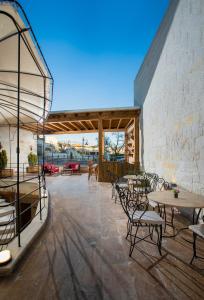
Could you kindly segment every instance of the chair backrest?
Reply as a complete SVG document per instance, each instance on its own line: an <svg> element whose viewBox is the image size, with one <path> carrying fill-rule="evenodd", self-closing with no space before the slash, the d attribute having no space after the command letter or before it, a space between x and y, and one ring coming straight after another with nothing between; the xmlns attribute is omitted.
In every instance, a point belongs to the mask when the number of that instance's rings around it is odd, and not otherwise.
<svg viewBox="0 0 204 300"><path fill-rule="evenodd" d="M88 167L89 167L93 166L94 162L93 160L88 160Z"/></svg>
<svg viewBox="0 0 204 300"><path fill-rule="evenodd" d="M134 215L136 211L142 211L144 212L148 210L148 199L146 198L141 197L137 190L133 189L132 192L130 189L126 188L122 188L118 186L116 188L118 192L121 205L128 218L131 223L133 221Z"/></svg>
<svg viewBox="0 0 204 300"><path fill-rule="evenodd" d="M68 162L66 162L63 166L64 168L68 168L70 163Z"/></svg>
<svg viewBox="0 0 204 300"><path fill-rule="evenodd" d="M169 183L162 178L159 178L157 181L156 187L156 191L164 191L169 189Z"/></svg>
<svg viewBox="0 0 204 300"><path fill-rule="evenodd" d="M148 178L150 186L150 188L149 192L158 191L163 191L169 189L169 183L162 178L160 178L157 174L153 173L146 173L146 178Z"/></svg>

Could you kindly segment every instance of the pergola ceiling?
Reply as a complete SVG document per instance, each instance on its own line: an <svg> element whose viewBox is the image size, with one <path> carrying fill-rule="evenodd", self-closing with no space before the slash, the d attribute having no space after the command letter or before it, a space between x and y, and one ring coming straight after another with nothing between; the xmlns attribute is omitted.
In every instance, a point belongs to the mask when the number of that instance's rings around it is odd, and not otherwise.
<svg viewBox="0 0 204 300"><path fill-rule="evenodd" d="M51 112L48 117L44 125L40 124L28 124L21 126L24 128L30 130L34 132L49 134L66 134L87 133L91 133L98 132L98 126L99 120L102 120L103 131L124 131L131 126L136 118L138 119L140 109L136 107L132 107L130 108L116 108L106 109L90 110L68 111Z"/></svg>

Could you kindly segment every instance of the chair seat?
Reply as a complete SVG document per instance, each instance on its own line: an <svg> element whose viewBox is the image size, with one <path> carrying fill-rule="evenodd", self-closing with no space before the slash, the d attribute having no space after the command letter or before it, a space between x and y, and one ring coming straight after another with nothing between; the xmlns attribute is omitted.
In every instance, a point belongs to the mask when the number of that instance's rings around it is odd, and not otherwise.
<svg viewBox="0 0 204 300"><path fill-rule="evenodd" d="M199 224L197 225L191 225L190 224L189 229L201 237L204 238L204 224Z"/></svg>
<svg viewBox="0 0 204 300"><path fill-rule="evenodd" d="M134 215L133 216L133 221L139 221L145 223L159 225L164 224L164 221L156 212L152 211L146 211L144 214L144 211L135 211Z"/></svg>

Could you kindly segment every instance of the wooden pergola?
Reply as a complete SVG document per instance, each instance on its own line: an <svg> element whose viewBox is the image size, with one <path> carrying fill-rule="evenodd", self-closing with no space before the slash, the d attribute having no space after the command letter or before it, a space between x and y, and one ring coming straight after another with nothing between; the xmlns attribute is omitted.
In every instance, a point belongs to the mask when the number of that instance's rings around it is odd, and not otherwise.
<svg viewBox="0 0 204 300"><path fill-rule="evenodd" d="M131 164L139 166L139 119L140 109L137 107L130 107L126 108L120 108L98 109L87 110L69 111L63 111L51 112L44 124L36 124L32 123L20 126L35 133L43 132L48 135L53 134L65 134L98 133L99 155L99 181L103 181L102 169L104 166L104 132L125 132L125 161Z"/></svg>

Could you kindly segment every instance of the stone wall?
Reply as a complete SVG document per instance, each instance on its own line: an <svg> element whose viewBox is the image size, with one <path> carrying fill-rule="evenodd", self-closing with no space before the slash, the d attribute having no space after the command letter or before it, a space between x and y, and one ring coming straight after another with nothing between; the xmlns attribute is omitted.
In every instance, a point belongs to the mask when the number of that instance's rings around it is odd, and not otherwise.
<svg viewBox="0 0 204 300"><path fill-rule="evenodd" d="M149 171L155 172L170 181L174 181L178 184L190 190L204 194L204 0L173 0L149 51L134 82L135 92L135 105L142 106L141 121L141 162L144 168Z"/></svg>
<svg viewBox="0 0 204 300"><path fill-rule="evenodd" d="M17 159L16 151L17 139L16 128L12 127L4 127L0 127L0 141L3 147L7 152L8 160L8 168L10 167L9 164L11 161L11 167L15 169L16 169L16 165ZM26 163L26 165L28 161L27 157L30 152L30 148L32 147L33 151L33 153L37 153L37 143L32 133L26 130L22 129L21 131L20 129L20 163Z"/></svg>

